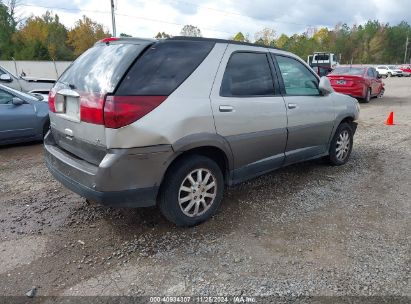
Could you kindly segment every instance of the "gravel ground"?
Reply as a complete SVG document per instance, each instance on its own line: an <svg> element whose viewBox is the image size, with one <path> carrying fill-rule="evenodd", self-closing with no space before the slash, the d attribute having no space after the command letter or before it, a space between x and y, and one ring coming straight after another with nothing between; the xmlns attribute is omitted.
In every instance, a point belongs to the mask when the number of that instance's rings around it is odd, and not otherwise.
<svg viewBox="0 0 411 304"><path fill-rule="evenodd" d="M64 188L52 178L43 164L41 143L0 148L0 295L24 296L33 287L37 288L36 296L80 295L84 296L105 295L263 295L295 297L302 296L404 296L411 301L410 266L411 192L411 78L398 79L386 79L386 96L361 105L361 117L355 139L351 160L345 166L333 167L321 160L307 162L282 169L228 190L219 213L211 220L197 227L189 229L176 228L163 219L156 208L136 209L109 209L89 204L82 198ZM383 122L390 111L395 111L396 126L385 126Z"/></svg>

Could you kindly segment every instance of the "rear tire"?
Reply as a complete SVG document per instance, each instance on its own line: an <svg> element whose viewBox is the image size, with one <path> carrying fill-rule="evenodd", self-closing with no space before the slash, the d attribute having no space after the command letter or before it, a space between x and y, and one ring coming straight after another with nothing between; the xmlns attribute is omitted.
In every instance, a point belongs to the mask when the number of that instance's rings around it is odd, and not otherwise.
<svg viewBox="0 0 411 304"><path fill-rule="evenodd" d="M172 164L165 177L160 194L159 205L159 209L166 218L178 226L183 226L188 227L197 225L207 220L214 215L221 203L223 197L224 187L224 179L220 167L212 159L199 155L191 155Z"/></svg>
<svg viewBox="0 0 411 304"><path fill-rule="evenodd" d="M386 89L382 88L377 96L377 98L382 98L385 92L385 90Z"/></svg>
<svg viewBox="0 0 411 304"><path fill-rule="evenodd" d="M363 99L364 104L365 103L369 103L371 99L371 88L368 88L365 96Z"/></svg>
<svg viewBox="0 0 411 304"><path fill-rule="evenodd" d="M329 152L329 161L331 165L338 166L345 164L348 160L350 156L352 150L353 142L353 131L351 127L348 123L341 123L338 127L331 142Z"/></svg>
<svg viewBox="0 0 411 304"><path fill-rule="evenodd" d="M387 77L392 77L392 75L389 71L387 74Z"/></svg>

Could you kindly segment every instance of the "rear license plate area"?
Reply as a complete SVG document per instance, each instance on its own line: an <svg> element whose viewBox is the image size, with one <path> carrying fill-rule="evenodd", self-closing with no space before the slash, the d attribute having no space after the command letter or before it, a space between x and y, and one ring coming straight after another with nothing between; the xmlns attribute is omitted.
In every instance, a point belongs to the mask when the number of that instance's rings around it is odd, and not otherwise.
<svg viewBox="0 0 411 304"><path fill-rule="evenodd" d="M335 82L339 85L345 85L346 83L346 81L344 80L338 80Z"/></svg>
<svg viewBox="0 0 411 304"><path fill-rule="evenodd" d="M69 96L65 96L60 94L57 94L55 100L55 105L56 113L61 114L65 118L74 121L79 122L80 120L80 101L78 97Z"/></svg>

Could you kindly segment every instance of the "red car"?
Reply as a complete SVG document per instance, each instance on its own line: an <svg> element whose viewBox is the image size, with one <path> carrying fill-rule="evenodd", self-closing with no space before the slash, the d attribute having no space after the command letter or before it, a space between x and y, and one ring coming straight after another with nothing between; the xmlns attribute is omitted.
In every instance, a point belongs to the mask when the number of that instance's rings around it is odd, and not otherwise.
<svg viewBox="0 0 411 304"><path fill-rule="evenodd" d="M407 73L411 74L411 65L402 65L404 66L400 66L399 69L406 73Z"/></svg>
<svg viewBox="0 0 411 304"><path fill-rule="evenodd" d="M382 97L385 91L384 84L379 77L377 71L372 67L361 67L339 66L329 74L327 76L330 80L332 86L336 92L343 93L362 100L367 103L369 102L372 97Z"/></svg>

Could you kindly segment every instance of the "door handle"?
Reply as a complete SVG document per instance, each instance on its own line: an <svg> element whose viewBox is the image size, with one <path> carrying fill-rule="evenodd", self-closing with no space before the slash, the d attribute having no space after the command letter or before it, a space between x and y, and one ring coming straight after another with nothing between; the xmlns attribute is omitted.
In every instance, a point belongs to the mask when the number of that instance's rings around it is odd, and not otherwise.
<svg viewBox="0 0 411 304"><path fill-rule="evenodd" d="M293 109L297 108L297 104L291 103L288 104L288 109Z"/></svg>
<svg viewBox="0 0 411 304"><path fill-rule="evenodd" d="M226 105L220 105L219 107L219 111L222 112L233 112L234 108L232 106Z"/></svg>

